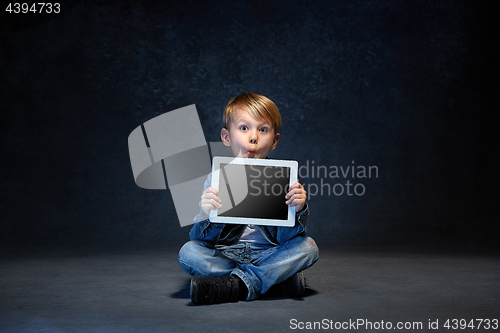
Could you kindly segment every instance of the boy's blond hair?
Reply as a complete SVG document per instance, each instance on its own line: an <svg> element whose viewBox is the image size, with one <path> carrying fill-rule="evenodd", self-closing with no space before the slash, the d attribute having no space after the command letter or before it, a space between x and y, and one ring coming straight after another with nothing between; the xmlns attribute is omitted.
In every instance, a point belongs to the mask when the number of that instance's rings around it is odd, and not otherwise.
<svg viewBox="0 0 500 333"><path fill-rule="evenodd" d="M277 107L270 99L264 96L250 92L243 92L230 100L224 110L223 117L223 128L229 129L229 125L233 118L235 111L239 108L247 110L250 114L256 118L263 118L270 121L275 133L277 134L282 123L281 116Z"/></svg>

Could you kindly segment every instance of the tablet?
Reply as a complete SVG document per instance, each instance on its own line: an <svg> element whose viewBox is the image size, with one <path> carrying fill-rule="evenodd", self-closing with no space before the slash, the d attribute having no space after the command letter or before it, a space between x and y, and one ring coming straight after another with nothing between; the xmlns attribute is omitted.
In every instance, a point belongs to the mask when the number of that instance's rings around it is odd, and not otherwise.
<svg viewBox="0 0 500 333"><path fill-rule="evenodd" d="M210 222L279 226L293 227L295 223L295 207L289 207L286 203L285 196L288 192L288 188L297 181L298 164L296 161L225 157L214 156L212 170L212 186L218 190L222 205L219 209L210 211Z"/></svg>

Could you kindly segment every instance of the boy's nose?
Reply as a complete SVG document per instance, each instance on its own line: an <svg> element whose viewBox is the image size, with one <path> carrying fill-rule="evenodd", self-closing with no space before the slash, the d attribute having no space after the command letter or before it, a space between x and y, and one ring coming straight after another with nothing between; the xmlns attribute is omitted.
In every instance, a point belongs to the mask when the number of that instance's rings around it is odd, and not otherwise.
<svg viewBox="0 0 500 333"><path fill-rule="evenodd" d="M250 136L250 143L253 144L257 144L257 134L254 132L252 132Z"/></svg>

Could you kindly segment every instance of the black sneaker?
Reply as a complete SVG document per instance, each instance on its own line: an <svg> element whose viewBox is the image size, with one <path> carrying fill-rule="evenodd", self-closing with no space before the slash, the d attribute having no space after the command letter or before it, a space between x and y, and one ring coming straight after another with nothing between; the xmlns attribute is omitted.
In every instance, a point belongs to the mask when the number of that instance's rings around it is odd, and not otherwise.
<svg viewBox="0 0 500 333"><path fill-rule="evenodd" d="M196 305L203 305L219 303L237 302L239 298L239 278L232 276L228 276L216 278L204 278L200 276L195 276L191 279L190 294L192 303Z"/></svg>
<svg viewBox="0 0 500 333"><path fill-rule="evenodd" d="M280 295L285 296L292 298L300 298L304 296L305 292L305 279L304 275L302 271L295 274L291 277L284 281L276 285L275 286L280 294Z"/></svg>

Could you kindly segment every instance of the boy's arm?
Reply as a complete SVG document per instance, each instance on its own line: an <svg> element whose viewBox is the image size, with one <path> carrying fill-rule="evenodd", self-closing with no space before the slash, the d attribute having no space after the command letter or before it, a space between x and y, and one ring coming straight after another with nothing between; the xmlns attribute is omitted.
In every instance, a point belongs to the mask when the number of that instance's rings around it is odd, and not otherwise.
<svg viewBox="0 0 500 333"><path fill-rule="evenodd" d="M201 199L199 203L200 211L193 219L194 224L190 231L189 236L190 240L201 240L216 244L221 231L224 226L224 223L211 223L209 219L209 215L205 213L201 205ZM204 194L205 190L211 186L211 172L207 177L207 178L204 184L203 192Z"/></svg>
<svg viewBox="0 0 500 333"><path fill-rule="evenodd" d="M299 235L306 235L306 223L309 216L309 208L306 202L307 197L307 193L303 187L298 181L291 186L289 191L286 196L286 202L289 206L296 207L295 224L293 227L278 227L277 241L281 244Z"/></svg>
<svg viewBox="0 0 500 333"><path fill-rule="evenodd" d="M287 206L288 205L291 207L295 207L296 211L296 224L299 223L305 228L306 221L309 215L309 210L306 201L307 197L307 193L302 185L298 181L291 185L288 192L285 197Z"/></svg>
<svg viewBox="0 0 500 333"><path fill-rule="evenodd" d="M209 219L209 217L203 210L201 206L201 201L200 199L199 206L200 210L198 214L193 218L193 222L196 223ZM211 173L210 173L204 183L204 187L202 193L204 193L207 188L211 186Z"/></svg>

